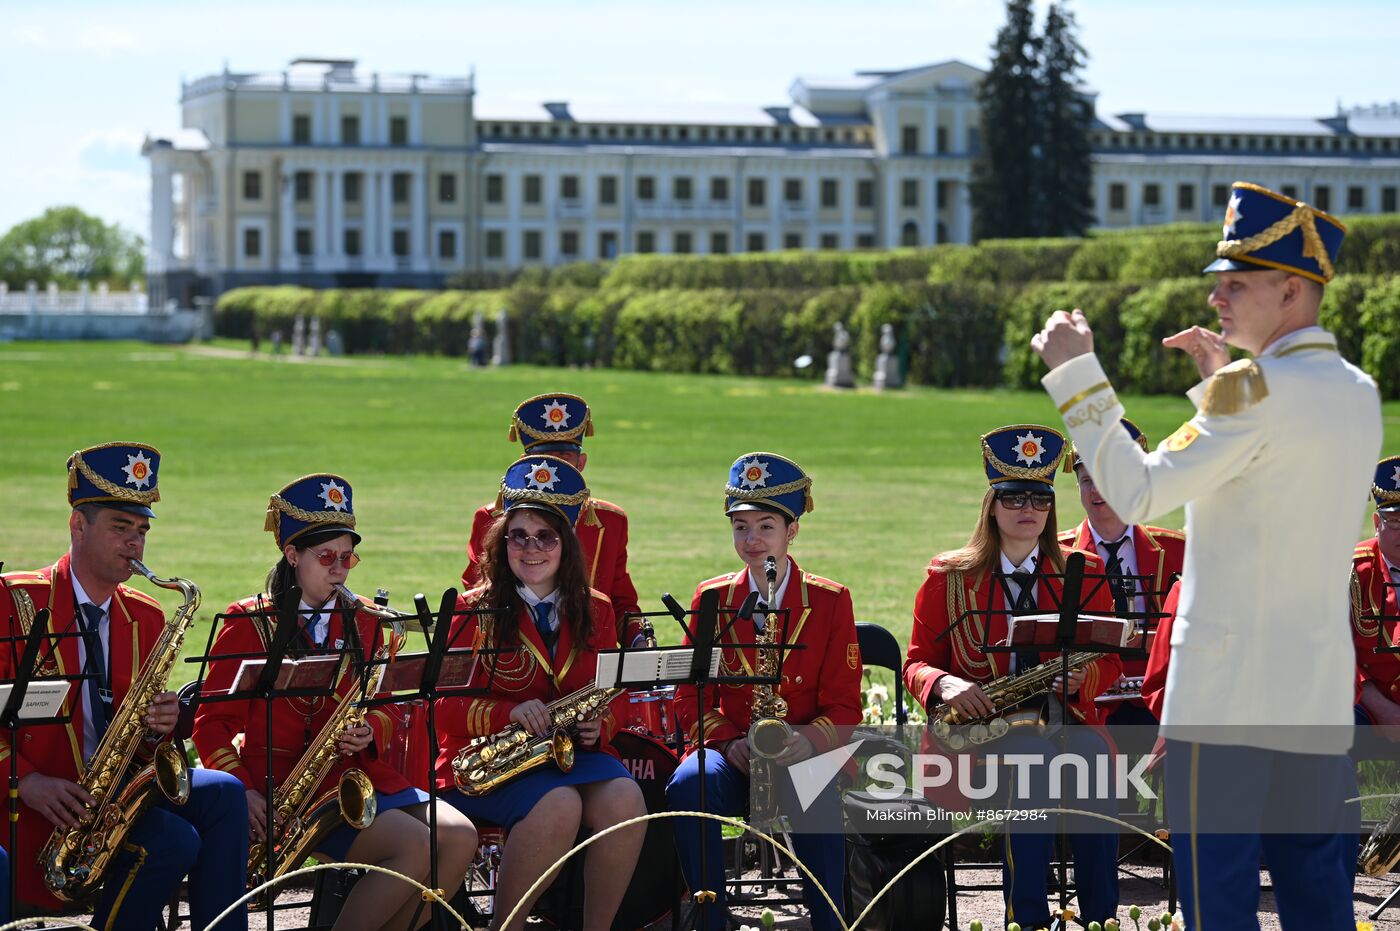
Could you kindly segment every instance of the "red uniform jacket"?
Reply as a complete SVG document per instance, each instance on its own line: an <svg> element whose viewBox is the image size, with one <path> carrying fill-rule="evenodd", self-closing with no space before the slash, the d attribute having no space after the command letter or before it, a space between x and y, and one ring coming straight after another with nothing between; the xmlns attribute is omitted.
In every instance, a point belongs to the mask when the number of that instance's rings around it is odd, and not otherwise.
<svg viewBox="0 0 1400 931"><path fill-rule="evenodd" d="M1144 702L1153 715L1160 720L1170 656L1170 646L1171 632L1179 601L1181 585L1176 583L1171 589L1162 610L1167 616L1159 621L1157 631L1146 666L1141 692Z"/></svg>
<svg viewBox="0 0 1400 931"><path fill-rule="evenodd" d="M970 579L960 572L950 571L935 557L916 597L911 641L903 671L904 685L926 709L939 703L932 690L937 679L946 673L974 682L985 682L1010 674L1012 653L983 653L982 643L994 644L1006 641L1008 611L1002 586L995 583L991 573ZM1106 654L1089 664L1077 698L1071 698L1071 712L1088 723L1098 723L1101 717L1093 699L1117 681L1122 671L1121 658L1116 654ZM1053 610L1063 584L1059 578L1039 577L1037 589L1039 610ZM1111 614L1113 606L1108 586L1098 587L1086 607L1089 612ZM968 610L992 610L992 614L969 615L950 635L939 637ZM1092 552L1086 554L1086 572L1101 573L1103 564ZM1041 653L1042 663L1058 657L1058 652Z"/></svg>
<svg viewBox="0 0 1400 931"><path fill-rule="evenodd" d="M1185 534L1180 531L1152 526L1133 525L1133 543L1139 575L1150 577L1139 584L1144 590L1147 611L1151 613L1164 613L1163 605L1174 580L1182 571L1184 560ZM1087 519L1075 529L1061 533L1058 538L1062 546L1091 553L1097 553L1089 523ZM1145 658L1125 656L1123 660L1123 675L1134 677L1144 675L1149 661ZM1154 624L1149 622L1148 651L1156 639Z"/></svg>
<svg viewBox="0 0 1400 931"><path fill-rule="evenodd" d="M205 766L234 774L249 788L268 794L265 784L266 755L271 744L273 776L278 785L287 779L299 759L345 697L358 700L360 679L346 663L336 682L337 698L282 697L273 701L272 738L269 742L263 702L253 699L199 704L192 737ZM392 794L411 786L402 773L377 759L377 748L390 746L398 718L389 705L368 710L366 720L373 730L374 741L367 750L336 762L316 792L335 786L344 770L354 767L365 772L378 792ZM212 647L212 655L266 651L272 626L266 619L243 616L227 618ZM212 660L201 692L209 696L229 689L240 665L240 660ZM355 618L367 657L372 656L384 640L380 623L362 611ZM229 605L228 614L264 609L269 605L264 595L255 595ZM343 639L341 615L330 615L327 642L332 645ZM232 745L236 734L245 735L241 750Z"/></svg>
<svg viewBox="0 0 1400 931"><path fill-rule="evenodd" d="M844 585L803 571L789 556L789 578L781 607L788 610L786 642L806 646L786 653L782 661L783 677L777 693L789 703L785 720L794 725L813 725L816 729L809 735L817 755L844 742L845 732L859 723L863 714L860 690L862 667L850 593ZM703 738L708 746L746 735L751 724L752 684L707 686L704 697ZM724 633L720 675L755 675L756 650L727 644L754 643L755 629L752 620L739 619ZM720 589L722 610L736 611L750 592L747 568L700 583L691 604L696 609L703 591ZM691 746L700 740L696 686L678 686L675 708ZM733 616L721 614L721 627Z"/></svg>
<svg viewBox="0 0 1400 931"><path fill-rule="evenodd" d="M619 642L631 643L642 627L635 617L624 630L622 626L625 615L639 610L638 596L627 569L628 518L624 510L616 505L600 499L590 499L583 509L575 529L585 560L588 584L609 598L616 626L615 634ZM468 549L469 562L461 575L468 591L480 582L479 562L483 554L483 542L486 532L502 512L496 505L486 505L475 511Z"/></svg>
<svg viewBox="0 0 1400 931"><path fill-rule="evenodd" d="M143 662L166 626L162 610L155 598L120 584L111 601L109 637L111 681L115 709L122 703ZM73 683L61 713L73 715L69 724L33 726L20 729L17 768L20 779L33 772L78 782L83 770L83 704L80 698L85 683ZM78 631L69 556L65 554L55 565L36 571L7 573L3 576L4 591L0 601L1 636L12 637L28 632L20 629L18 603L26 594L36 610L47 607L50 611L49 630L70 633ZM48 820L21 802L19 809L19 899L46 908L60 908L64 905L47 891L37 866L37 855L54 828ZM79 674L77 638L53 641L41 652L40 675ZM22 643L0 645L0 679L13 677L12 661L23 649ZM0 772L8 773L12 749L7 732L0 732ZM8 830L0 830L0 844L9 847Z"/></svg>
<svg viewBox="0 0 1400 931"><path fill-rule="evenodd" d="M561 624L553 662L529 612L523 605L519 621L520 649L483 658L471 682L474 687L490 687L490 695L479 697L451 697L439 699L435 715L444 737L436 765L440 788L454 787L451 760L475 738L495 734L511 724L510 715L516 705L535 699L548 703L593 684L599 651L617 648L611 604L605 595L595 590L592 603L591 634L585 643L576 643L568 623ZM494 646L488 632L482 633L476 617L456 617L448 638L454 649L475 644L488 647ZM595 750L617 755L610 742L618 727L614 708L627 699L623 694L601 717L602 730ZM461 594L456 607L460 611L474 607L479 590Z"/></svg>
<svg viewBox="0 0 1400 931"><path fill-rule="evenodd" d="M1390 581L1385 560L1380 551L1378 538L1373 537L1355 545L1351 578L1351 605L1352 629L1361 679L1373 682L1381 693L1393 701L1400 702L1400 654L1375 652L1376 648L1394 646L1400 631L1400 609L1395 588L1386 584Z"/></svg>

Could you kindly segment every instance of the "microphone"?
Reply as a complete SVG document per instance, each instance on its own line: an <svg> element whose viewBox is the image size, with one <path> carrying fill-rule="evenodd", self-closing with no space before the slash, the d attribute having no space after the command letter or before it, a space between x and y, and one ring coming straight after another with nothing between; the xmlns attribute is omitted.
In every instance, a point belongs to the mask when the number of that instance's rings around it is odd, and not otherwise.
<svg viewBox="0 0 1400 931"><path fill-rule="evenodd" d="M736 614L736 619L751 620L757 604L759 597L757 592L750 592L741 605Z"/></svg>
<svg viewBox="0 0 1400 931"><path fill-rule="evenodd" d="M665 592L661 598L663 605L671 614L678 621L684 622L686 615L686 611L673 597L670 592Z"/></svg>

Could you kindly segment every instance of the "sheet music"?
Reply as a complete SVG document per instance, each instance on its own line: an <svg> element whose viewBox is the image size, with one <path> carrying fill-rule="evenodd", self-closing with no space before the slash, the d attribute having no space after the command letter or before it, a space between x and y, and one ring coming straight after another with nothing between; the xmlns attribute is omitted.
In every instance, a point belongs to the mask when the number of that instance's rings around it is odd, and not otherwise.
<svg viewBox="0 0 1400 931"><path fill-rule="evenodd" d="M335 680L338 668L344 657L339 654L330 654L296 659L284 658L273 687L278 690L308 688L326 688ZM241 663L227 694L250 691L257 685L266 661L261 659L245 659Z"/></svg>
<svg viewBox="0 0 1400 931"><path fill-rule="evenodd" d="M608 651L599 653L594 685L599 688L612 688L619 679L618 673L619 657L623 657L621 681L625 683L634 683L660 681L677 681L689 678L694 652L692 648L663 650L638 650L625 653ZM722 651L717 645L711 652L709 676L717 676Z"/></svg>
<svg viewBox="0 0 1400 931"><path fill-rule="evenodd" d="M23 705L17 716L21 720L27 720L55 717L60 714L63 701L69 691L71 683L67 681L31 681L25 694ZM0 709L4 709L14 688L13 684L0 685Z"/></svg>
<svg viewBox="0 0 1400 931"><path fill-rule="evenodd" d="M1136 630L1135 622L1129 619L1093 614L1079 614L1077 622L1077 630L1087 633L1093 630L1113 629L1113 644L1099 642L1101 645L1128 646ZM1019 615L1010 619L1007 644L1017 643L1017 628L1028 627L1033 631L1042 625L1052 628L1058 625L1060 617L1058 612ZM1048 642L1043 638L1037 639L1033 636L1023 641L1029 645L1043 645Z"/></svg>

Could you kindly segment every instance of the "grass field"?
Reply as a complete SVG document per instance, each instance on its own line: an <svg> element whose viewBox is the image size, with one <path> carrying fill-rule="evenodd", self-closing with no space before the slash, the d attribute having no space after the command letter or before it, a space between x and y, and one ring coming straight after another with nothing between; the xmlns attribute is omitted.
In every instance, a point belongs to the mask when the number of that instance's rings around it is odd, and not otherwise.
<svg viewBox="0 0 1400 931"><path fill-rule="evenodd" d="M157 574L189 577L205 592L199 627L187 643L187 653L202 648L211 618L234 599L257 590L278 552L262 524L269 494L309 471L337 471L354 484L364 560L349 580L355 591L391 590L394 605L406 608L415 592L426 592L434 606L443 589L459 584L471 511L494 496L501 474L519 450L506 439L511 411L522 398L553 389L574 392L590 400L597 433L588 442L587 479L595 494L626 507L631 519L630 568L645 609L659 609L662 591L687 599L697 581L736 567L721 504L728 465L742 452L767 449L793 458L813 475L815 508L804 520L793 554L804 567L850 586L858 619L881 622L907 643L912 601L930 555L965 542L985 487L977 438L998 425L1026 422L1060 426L1056 411L1045 394L1003 391L829 392L798 381L523 367L475 371L456 358L325 359L298 363L249 357L240 345L170 348L118 343L0 344L0 462L9 492L0 525L0 557L11 570L52 563L67 548L66 457L77 448L118 439L150 442L163 452L162 493L145 560ZM1155 443L1192 412L1184 397L1129 398L1125 405ZM1074 485L1061 477L1061 528L1083 519ZM1400 403L1386 406L1387 452L1400 452ZM1157 522L1180 527L1179 511ZM181 667L174 679L191 679L194 667ZM664 640L675 641L674 629L658 628ZM155 589L167 606L179 599Z"/></svg>

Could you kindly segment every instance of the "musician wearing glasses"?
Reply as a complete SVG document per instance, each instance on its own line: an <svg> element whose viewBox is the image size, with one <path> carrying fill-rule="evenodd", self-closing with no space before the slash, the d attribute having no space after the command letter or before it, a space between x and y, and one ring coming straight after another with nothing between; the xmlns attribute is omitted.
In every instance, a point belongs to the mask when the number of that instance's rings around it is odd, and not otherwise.
<svg viewBox="0 0 1400 931"><path fill-rule="evenodd" d="M671 810L701 810L701 782L707 813L744 815L752 790L785 792L792 782L778 770L840 746L861 718L861 661L850 592L842 584L801 569L789 553L803 515L812 509L811 479L796 463L774 453L756 452L741 456L730 466L724 501L734 549L745 568L699 583L691 607L696 608L704 591L718 590L721 597L721 676L777 674L777 660L771 653L732 645L762 641L801 645L783 656L779 687L744 684L711 685L706 689L702 721L695 686L678 687L676 710L692 746L703 740L707 749L702 770L699 753L692 751L678 768L666 790ZM719 822L678 818L673 828L677 849L689 889L715 893L706 908L706 928L719 931L727 926L723 849ZM792 836L795 851L839 910L844 908L844 836L797 830ZM750 741L752 724L771 715L804 729L791 731L774 755L761 758ZM814 930L825 931L842 927L841 920L809 880L804 879L804 897ZM842 824L839 793L834 782L809 805L794 808L827 824ZM734 616L751 592L757 592L762 604L787 612L785 634L781 615L766 616L761 609L750 619ZM763 783L751 784L751 776L761 767ZM706 832L704 863L701 858L701 831Z"/></svg>
<svg viewBox="0 0 1400 931"><path fill-rule="evenodd" d="M525 899L511 930L521 929L539 893L525 901L527 889L576 843L581 827L592 834L645 813L643 794L609 743L617 727L609 702L616 698L593 688L599 651L617 648L612 605L604 594L588 587L585 557L574 528L589 499L583 477L572 464L554 456L534 455L517 460L506 472L500 490L500 514L484 535L479 583L459 598L458 610L487 609L490 615L457 617L450 632L453 649L476 645L505 650L477 664L471 683L490 692L486 697L440 699L437 718L445 734L437 772L446 799L474 821L498 824L508 829L496 887L492 928L501 928L508 914ZM644 824L617 831L584 852L584 931L604 931L609 928L631 880L645 834ZM470 743L477 738L491 738L496 746L514 739L542 748L558 733L572 745L572 767L565 771L544 755L534 767L517 766L509 756L484 763Z"/></svg>
<svg viewBox="0 0 1400 931"><path fill-rule="evenodd" d="M1392 456L1378 462L1371 490L1376 509L1371 519L1377 535L1357 544L1354 552L1352 570L1352 621L1357 660L1362 676L1362 690L1356 722L1388 726L1381 732L1393 741L1400 740L1400 653L1375 653L1377 647L1392 647L1400 637L1400 522L1400 456Z"/></svg>
<svg viewBox="0 0 1400 931"><path fill-rule="evenodd" d="M427 883L429 872L428 796L378 757L377 747L386 746L399 719L390 705L359 712L344 704L361 696L360 669L346 662L338 669L334 696L274 698L270 736L263 702L255 700L204 703L196 711L193 740L206 767L233 774L246 790L248 809L244 830L258 848L266 844L268 800L308 812L316 798L337 787L352 768L367 776L377 812L366 826L353 826L336 815L304 849L321 860L371 863ZM212 650L214 655L263 653L270 643L278 611L299 589L299 630L291 645L291 656L333 655L345 648L368 659L379 653L385 639L379 620L339 593L359 559L352 486L342 476L318 473L295 480L270 498L264 528L273 534L281 556L268 574L265 591L232 603ZM370 871L357 882L334 924L336 931L405 927L421 900L416 890L396 877ZM476 850L474 826L448 805L440 804L437 811L439 880L448 889L460 883ZM212 660L202 692L217 695L233 686L240 660ZM318 785L297 789L296 777L314 768L313 759L331 764ZM274 824L274 846L296 850L298 841L287 834L292 823ZM265 879L262 857L242 867L258 880ZM267 754L272 756L273 787L266 786ZM277 867L279 872L300 867L298 862ZM241 748L233 742L242 733Z"/></svg>
<svg viewBox="0 0 1400 931"><path fill-rule="evenodd" d="M41 652L37 675L93 674L93 678L73 685L61 713L73 715L69 724L24 727L18 753L19 801L18 901L45 910L66 907L47 887L38 864L39 852L56 828L76 829L95 800L80 784L89 768L102 768L95 754L143 670L158 659L151 655L167 624L159 601L125 584L135 569L130 560L142 560L157 500L161 453L141 443L111 443L75 452L67 463L70 549L55 565L33 572L6 573L0 595L4 637L23 635L38 609L48 608L50 631L82 634L50 642ZM91 925L121 931L151 931L187 874L192 923L203 928L243 893L243 862L246 856L246 805L238 782L226 774L194 769L189 801L179 806L153 790L153 804L128 831L122 851L107 866ZM170 739L179 715L174 692L160 691L149 704L144 720L150 732L136 749L137 766L150 762L158 744ZM0 649L0 678L12 678L19 646ZM221 931L247 928L246 913L238 909L218 926ZM12 749L6 735L0 735L0 765L8 770ZM0 841L9 844L8 831L0 831Z"/></svg>
<svg viewBox="0 0 1400 931"><path fill-rule="evenodd" d="M935 556L915 600L912 635L903 672L905 686L933 716L948 705L966 721L991 721L1001 713L982 686L1009 676L1023 675L1060 656L1033 648L1012 653L985 652L982 646L1005 643L1013 615L1058 611L1064 584L1060 578L1069 551L1057 542L1054 475L1064 453L1065 440L1057 431L1036 424L1003 427L981 437L982 454L989 483L972 536L965 547ZM1003 889L1007 907L1006 920L1028 929L1050 925L1046 878L1054 839L1050 832L1007 832ZM1117 909L1116 833L1080 829L1070 835L1079 887L1080 914L1085 922L1113 917ZM1071 718L1093 725L1101 720L1094 698L1118 680L1122 667L1119 656L1106 653L1071 672L1068 687ZM1017 727L985 747L996 754L1031 753L1047 759L1058 750L1054 739L1035 727ZM1094 728L1074 727L1069 730L1070 748L1093 759L1108 748ZM1110 613L1113 606L1108 587L1085 580L1086 612ZM1045 716L1050 722L1063 721L1060 676L1049 679ZM1104 566L1095 554L1086 553L1086 574L1101 574ZM1047 797L1043 784L1030 788L1031 801ZM1115 801L1095 806L1114 815Z"/></svg>

